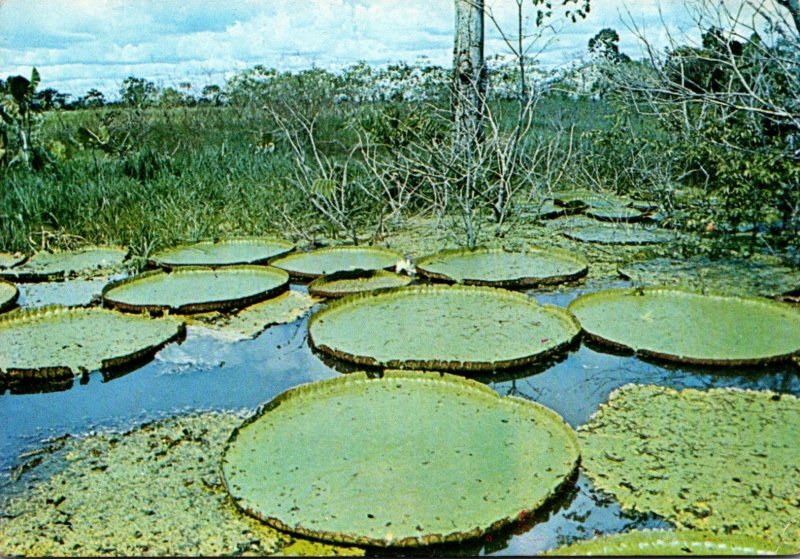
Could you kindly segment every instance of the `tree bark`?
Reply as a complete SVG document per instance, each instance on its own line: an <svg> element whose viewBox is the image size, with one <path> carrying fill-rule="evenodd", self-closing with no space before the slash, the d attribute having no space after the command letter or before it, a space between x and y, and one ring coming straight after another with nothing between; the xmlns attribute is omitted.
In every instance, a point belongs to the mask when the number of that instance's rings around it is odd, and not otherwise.
<svg viewBox="0 0 800 559"><path fill-rule="evenodd" d="M453 102L456 143L463 147L471 147L480 142L483 136L483 123L487 85L486 70L484 60L484 0L455 0L455 33L453 67Z"/></svg>

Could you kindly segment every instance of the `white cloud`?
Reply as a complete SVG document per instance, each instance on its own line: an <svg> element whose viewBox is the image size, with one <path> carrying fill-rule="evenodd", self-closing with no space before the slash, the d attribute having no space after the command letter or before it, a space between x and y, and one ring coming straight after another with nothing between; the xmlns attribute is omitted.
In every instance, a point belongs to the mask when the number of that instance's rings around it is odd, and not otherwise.
<svg viewBox="0 0 800 559"><path fill-rule="evenodd" d="M404 60L412 63L420 54L428 57L432 63L448 66L452 55L453 0L229 0L223 3L218 0L0 0L0 75L29 72L35 64L43 76L43 87L53 87L77 95L94 86L113 96L127 75L139 76L168 85L184 81L221 83L233 72L258 64L285 70L294 70L313 65L336 69L364 60L374 65ZM564 24L556 41L546 49L541 62L560 65L586 52L587 40L603 27L615 27L621 34L621 49L637 57L635 40L622 21L627 4L631 17L662 43L666 37L656 35L661 24L657 0L592 0L592 11L586 20ZM687 25L687 14L682 1L661 0L664 21L677 28ZM515 0L486 0L505 29L515 29ZM491 22L487 20L487 55L507 51Z"/></svg>

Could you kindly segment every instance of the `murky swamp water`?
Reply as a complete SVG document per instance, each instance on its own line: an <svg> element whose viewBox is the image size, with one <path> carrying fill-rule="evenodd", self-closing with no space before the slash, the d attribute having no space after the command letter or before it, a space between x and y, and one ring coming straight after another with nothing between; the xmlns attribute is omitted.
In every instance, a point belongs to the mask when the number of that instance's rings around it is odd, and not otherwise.
<svg viewBox="0 0 800 559"><path fill-rule="evenodd" d="M270 327L253 340L230 342L191 328L184 343L165 346L151 362L111 375L94 373L83 379L76 379L69 388L51 392L22 394L8 391L0 397L0 496L20 490L19 484L11 482L12 472L25 460L19 456L38 449L46 439L105 430L127 431L146 422L194 411L254 409L290 387L342 374L308 347L307 317L290 324ZM678 388L736 387L781 392L800 396L800 373L796 366L720 369L691 368L647 362L635 357L610 354L582 344L547 366L518 370L501 376L480 378L502 395L510 394L534 400L557 411L573 428L583 424L615 388L629 383L656 384ZM550 508L528 522L470 543L441 550L446 554L531 555L575 539L636 528L669 528L670 524L656 517L623 514L613 498L596 492L583 474ZM58 301L65 284L51 288L36 284L21 285L21 304L34 306ZM623 282L584 285L562 293L531 292L539 302L564 306L580 294L605 287L627 285Z"/></svg>

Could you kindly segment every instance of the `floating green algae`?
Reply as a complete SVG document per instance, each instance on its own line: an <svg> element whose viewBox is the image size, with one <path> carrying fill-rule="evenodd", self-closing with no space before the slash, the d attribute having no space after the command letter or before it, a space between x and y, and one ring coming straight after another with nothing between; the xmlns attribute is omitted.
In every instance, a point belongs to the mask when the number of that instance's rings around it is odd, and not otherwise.
<svg viewBox="0 0 800 559"><path fill-rule="evenodd" d="M497 287L531 287L541 285L551 285L577 279L586 275L588 268L587 260L579 255L563 250L531 246L522 251L510 251L500 248L485 248L444 250L418 260L415 267L419 274L428 278L472 285L485 285Z"/></svg>
<svg viewBox="0 0 800 559"><path fill-rule="evenodd" d="M634 245L664 243L674 240L674 234L664 230L620 225L616 226L605 224L603 225L585 225L566 228L561 233L568 238L587 243Z"/></svg>
<svg viewBox="0 0 800 559"><path fill-rule="evenodd" d="M271 299L252 305L240 310L234 314L216 312L195 314L187 317L187 324L193 326L200 326L229 336L235 339L245 339L254 337L270 325L289 323L305 315L320 300L316 298L297 291L288 291Z"/></svg>
<svg viewBox="0 0 800 559"><path fill-rule="evenodd" d="M294 244L284 240L261 237L236 237L227 239L201 241L169 248L154 253L150 259L152 263L158 266L215 266L264 263L272 258L286 254L294 249Z"/></svg>
<svg viewBox="0 0 800 559"><path fill-rule="evenodd" d="M18 265L22 263L26 260L26 256L21 253L16 253L0 252L0 270L11 268Z"/></svg>
<svg viewBox="0 0 800 559"><path fill-rule="evenodd" d="M598 488L614 495L625 509L656 513L682 528L750 536L789 545L795 554L800 548L798 465L800 461L800 447L797 443L797 434L800 430L800 400L792 395L738 389L682 390L653 386L628 385L613 391L608 400L578 432L584 470Z"/></svg>
<svg viewBox="0 0 800 559"><path fill-rule="evenodd" d="M580 329L574 318L565 310L557 307L538 304L524 294L495 288L466 286L421 286L403 288L372 294L353 295L337 301L312 316L309 322L309 340L313 347L339 358L359 364L394 368L469 371L489 371L532 363L566 347L577 337Z"/></svg>
<svg viewBox="0 0 800 559"><path fill-rule="evenodd" d="M778 265L738 258L713 259L703 256L696 256L687 259L659 258L631 263L617 270L621 276L634 282L639 285L652 286L678 286L702 290L710 290L735 295L757 295L767 297L774 297L800 289L800 270Z"/></svg>
<svg viewBox="0 0 800 559"><path fill-rule="evenodd" d="M239 265L217 268L184 266L170 271L154 271L109 284L103 291L102 296L105 306L130 311L169 311L183 313L203 312L241 307L275 296L288 288L289 277L286 272L270 266L248 265Z"/></svg>
<svg viewBox="0 0 800 559"><path fill-rule="evenodd" d="M320 297L331 298L337 298L356 293L371 292L406 286L412 282L412 277L384 270L375 270L368 272L340 272L329 275L321 276L309 283L308 288L310 294Z"/></svg>
<svg viewBox="0 0 800 559"><path fill-rule="evenodd" d="M764 299L704 294L677 288L633 288L604 290L580 296L567 307L576 317L585 333L595 340L617 347L631 349L641 354L679 362L713 365L741 365L787 360L800 351L800 311L786 304Z"/></svg>
<svg viewBox="0 0 800 559"><path fill-rule="evenodd" d="M502 397L486 386L454 375L388 371L380 378L371 378L364 372L293 388L266 405L233 434L224 452L221 470L226 486L239 508L281 529L330 541L382 546L416 546L468 539L511 523L520 515L540 508L570 477L578 465L579 450L571 428L554 411L524 399Z"/></svg>
<svg viewBox="0 0 800 559"><path fill-rule="evenodd" d="M19 281L42 281L61 280L72 277L80 276L89 277L100 274L107 274L120 268L128 255L128 250L120 247L102 246L93 246L72 251L50 252L44 251L37 253L21 264L9 269L0 270L1 276Z"/></svg>
<svg viewBox="0 0 800 559"><path fill-rule="evenodd" d="M267 555L283 548L302 550L297 540L237 511L220 480L218 470L222 447L234 428L242 422L244 413L207 412L176 417L148 424L123 434L106 432L66 440L62 449L53 454L46 454L37 469L56 471L23 493L4 502L0 519L0 540L4 554L26 556L205 556ZM362 550L326 545L312 548L311 555L364 554Z"/></svg>
<svg viewBox="0 0 800 559"><path fill-rule="evenodd" d="M69 378L82 372L104 369L117 366L153 353L165 344L184 334L184 324L172 318L154 319L97 308L73 308L54 306L38 309L13 312L0 319L0 372L7 381L43 381Z"/></svg>
<svg viewBox="0 0 800 559"><path fill-rule="evenodd" d="M554 549L543 554L545 556L664 556L682 555L711 556L734 555L741 556L786 554L791 553L791 548L770 543L753 537L686 530L673 531L645 530L607 535L588 540L581 541Z"/></svg>
<svg viewBox="0 0 800 559"><path fill-rule="evenodd" d="M285 270L295 277L313 279L323 275L328 275L338 272L360 270L373 270L394 268L397 263L403 259L402 254L392 250L380 247L358 246L339 246L318 249L307 252L299 252L274 260L272 265Z"/></svg>
<svg viewBox="0 0 800 559"><path fill-rule="evenodd" d="M0 279L0 312L4 312L14 306L19 296L19 291L15 285Z"/></svg>

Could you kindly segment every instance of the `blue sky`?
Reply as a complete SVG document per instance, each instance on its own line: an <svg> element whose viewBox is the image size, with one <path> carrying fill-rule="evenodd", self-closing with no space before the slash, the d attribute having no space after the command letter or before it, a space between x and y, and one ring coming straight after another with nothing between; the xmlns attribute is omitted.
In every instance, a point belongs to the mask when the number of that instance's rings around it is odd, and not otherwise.
<svg viewBox="0 0 800 559"><path fill-rule="evenodd" d="M163 87L189 81L199 89L210 83L221 84L234 73L258 64L283 70L297 70L314 66L335 70L363 61L377 65L401 61L413 62L420 56L427 56L432 63L450 66L452 52L453 0L0 0L0 76L19 74L28 75L35 64L43 78L42 87L52 87L77 96L94 87L114 97L123 79L130 75L150 79ZM550 66L566 64L585 54L587 42L601 27L615 27L622 37L621 49L635 58L641 55L641 48L623 22L631 16L657 46L668 44L664 24L677 34L691 27L690 13L680 0L593 0L591 16L575 25L555 17L562 29L541 55L541 63ZM511 0L487 0L487 4L504 29L515 30L515 3ZM486 55L509 52L488 19ZM534 14L528 0L528 13Z"/></svg>

